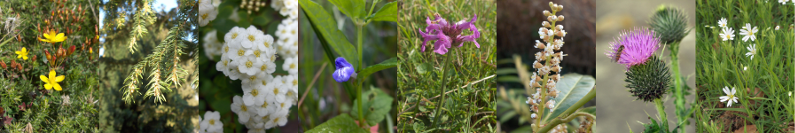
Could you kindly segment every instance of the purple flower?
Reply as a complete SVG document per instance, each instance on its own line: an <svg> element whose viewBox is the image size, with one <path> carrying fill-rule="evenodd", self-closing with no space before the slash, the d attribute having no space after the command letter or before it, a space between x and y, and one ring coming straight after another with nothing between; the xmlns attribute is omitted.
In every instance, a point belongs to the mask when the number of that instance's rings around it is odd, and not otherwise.
<svg viewBox="0 0 795 133"><path fill-rule="evenodd" d="M353 66L342 57L339 57L335 59L336 69L332 75L334 79L338 82L345 82L349 80L351 76L352 77L355 77L356 75L355 71Z"/></svg>
<svg viewBox="0 0 795 133"><path fill-rule="evenodd" d="M436 40L434 44L434 52L436 52L443 55L448 52L448 48L452 48L452 44L458 44L458 48L459 47L463 46L463 43L469 41L474 43L479 49L479 45L475 40L480 37L480 33L473 23L477 20L477 14L468 22L464 20L460 21L456 23L449 23L438 14L436 14L435 17L436 19L432 21L429 17L426 20L427 26L424 33L421 28L419 31L424 39L421 51L424 52L427 41ZM473 35L460 35L466 29L473 31Z"/></svg>
<svg viewBox="0 0 795 133"><path fill-rule="evenodd" d="M644 64L653 54L659 47L660 39L654 35L654 32L650 30L642 28L636 28L631 31L624 31L615 41L610 43L610 49L605 54L615 62L619 64L624 64L628 68L633 65L640 64Z"/></svg>

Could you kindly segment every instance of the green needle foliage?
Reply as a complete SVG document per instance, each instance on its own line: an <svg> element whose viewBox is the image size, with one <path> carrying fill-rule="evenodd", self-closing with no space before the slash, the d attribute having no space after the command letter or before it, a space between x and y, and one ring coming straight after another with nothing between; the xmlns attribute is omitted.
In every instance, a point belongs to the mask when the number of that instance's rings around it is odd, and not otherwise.
<svg viewBox="0 0 795 133"><path fill-rule="evenodd" d="M198 102L195 98L198 86L197 57L198 50L195 30L196 24L197 1L189 0L177 0L177 8L156 11L151 7L155 2L148 0L131 1L111 0L101 4L106 15L102 31L105 38L104 46L105 50L104 55L100 60L102 64L99 67L103 81L103 101L107 101L103 106L100 117L100 127L103 132L136 131L145 132L186 132L193 131L195 122L192 121L198 114L197 110Z"/></svg>

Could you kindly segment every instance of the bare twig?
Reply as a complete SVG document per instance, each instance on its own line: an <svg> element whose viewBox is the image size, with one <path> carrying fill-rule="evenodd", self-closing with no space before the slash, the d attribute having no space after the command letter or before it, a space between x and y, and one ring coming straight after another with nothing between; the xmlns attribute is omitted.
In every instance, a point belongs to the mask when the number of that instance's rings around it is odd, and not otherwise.
<svg viewBox="0 0 795 133"><path fill-rule="evenodd" d="M305 98L310 91L309 91L315 82L316 82L320 75L323 71L325 67L326 67L328 63L326 62L325 64L324 62L319 70L321 71L316 72L316 73L313 79L310 83L305 90L305 92L302 96L300 100L299 99L298 107L302 107L301 106Z"/></svg>

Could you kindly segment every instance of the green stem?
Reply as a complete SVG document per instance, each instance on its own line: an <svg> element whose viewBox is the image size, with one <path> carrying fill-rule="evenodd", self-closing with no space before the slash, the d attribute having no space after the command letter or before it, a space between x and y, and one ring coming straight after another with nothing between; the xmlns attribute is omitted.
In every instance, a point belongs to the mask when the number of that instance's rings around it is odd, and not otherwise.
<svg viewBox="0 0 795 133"><path fill-rule="evenodd" d="M678 50L679 44L678 42L674 44L671 44L671 52L670 54L672 62L672 66L675 84L674 89L675 87L675 108L676 112L675 114L677 117L677 125L684 123L687 120L685 114L681 113L685 111L685 102L686 100L684 96L684 91L682 86L684 86L681 76L678 57ZM681 126L681 131L685 131L685 126Z"/></svg>
<svg viewBox="0 0 795 133"><path fill-rule="evenodd" d="M442 83L439 88L441 89L439 95L441 95L441 100L440 98L438 102L436 109L437 107L436 116L435 114L436 119L433 123L432 125L435 126L438 121L441 120L441 108L443 107L443 103L445 98L445 94L444 94L446 90L445 85L447 80L446 77L447 73L446 75L447 70L446 68L450 62L450 57L451 59L452 55L446 55L445 63L443 64L442 65Z"/></svg>
<svg viewBox="0 0 795 133"><path fill-rule="evenodd" d="M355 85L356 84L357 84L356 88L357 92L357 98L359 122L359 126L362 127L366 127L363 125L367 125L365 123L363 114L362 109L362 82L365 80L361 78L357 78ZM357 23L357 27L358 51L358 58L359 56L358 63L358 71L364 70L363 69L362 65L363 63L362 54L363 46L362 48L363 38L362 29L363 25L358 25Z"/></svg>
<svg viewBox="0 0 795 133"><path fill-rule="evenodd" d="M587 113L582 112L572 113L574 112L580 108L585 104L595 97L595 89L591 89L588 94L587 94L581 99L566 110L546 125L538 131L541 133L543 133L547 132L556 126L562 123L566 123L570 121L579 116L586 116L591 117L595 119L595 116L592 115ZM566 115L568 114L573 114L571 115Z"/></svg>
<svg viewBox="0 0 795 133"><path fill-rule="evenodd" d="M657 110L660 116L660 123L664 124L663 125L663 129L666 133L669 129L668 128L668 124L666 112L665 113L664 106L662 100L658 98L659 99L655 99L654 101L656 105Z"/></svg>

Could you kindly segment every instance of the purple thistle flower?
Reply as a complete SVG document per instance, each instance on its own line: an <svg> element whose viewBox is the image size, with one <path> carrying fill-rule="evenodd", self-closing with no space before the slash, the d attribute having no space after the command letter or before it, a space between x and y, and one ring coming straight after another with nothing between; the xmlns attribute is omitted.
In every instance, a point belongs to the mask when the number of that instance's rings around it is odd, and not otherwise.
<svg viewBox="0 0 795 133"><path fill-rule="evenodd" d="M436 14L435 17L436 19L432 21L429 17L426 20L427 26L424 33L421 28L419 31L424 39L421 51L424 52L427 41L437 40L434 44L434 52L436 52L443 55L449 51L447 49L452 48L452 44L458 44L460 48L464 44L462 43L469 41L475 43L476 47L479 48L479 44L475 40L480 37L480 33L473 23L477 20L477 14L468 22L464 20L460 21L456 23L449 23L438 14ZM466 29L473 31L473 35L460 35Z"/></svg>
<svg viewBox="0 0 795 133"><path fill-rule="evenodd" d="M351 77L355 77L356 75L355 71L353 66L342 57L339 57L335 59L336 69L333 74L333 78L338 82L344 82L348 81Z"/></svg>
<svg viewBox="0 0 795 133"><path fill-rule="evenodd" d="M633 65L640 64L644 64L653 54L659 47L660 39L654 35L654 31L642 28L636 28L631 31L624 31L615 41L610 43L610 49L605 54L615 62L619 64L625 64L627 68Z"/></svg>

